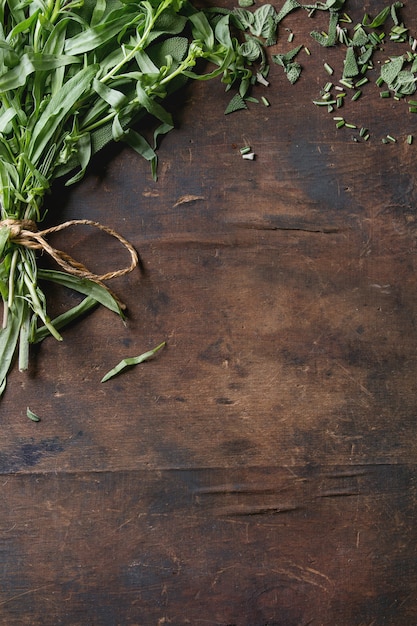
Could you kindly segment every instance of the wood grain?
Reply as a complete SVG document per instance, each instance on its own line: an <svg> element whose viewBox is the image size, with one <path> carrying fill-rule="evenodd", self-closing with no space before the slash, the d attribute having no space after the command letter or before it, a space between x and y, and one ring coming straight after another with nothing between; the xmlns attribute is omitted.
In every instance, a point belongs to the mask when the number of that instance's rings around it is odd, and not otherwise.
<svg viewBox="0 0 417 626"><path fill-rule="evenodd" d="M30 373L13 372L1 404L0 622L8 626L220 625L225 626L411 626L417 623L416 532L416 210L416 145L406 145L405 136L416 131L416 121L403 102L385 102L371 89L356 103L347 103L344 113L372 130L369 142L355 142L347 129L336 130L332 117L311 103L325 79L323 60L341 67L340 50L323 51L307 38L312 25L304 13L293 13L284 24L312 49L299 82L291 87L279 68L273 66L267 94L272 106L251 105L250 110L223 117L229 97L220 83L190 85L170 103L179 127L161 142L159 180L153 182L147 165L128 149L111 147L96 159L88 177L73 189L57 185L48 199L51 221L85 218L108 224L130 240L140 252L142 268L111 284L129 307L127 325L100 308L66 331L62 345L48 339L34 352ZM55 237L56 244L100 273L126 264L123 249L94 230L78 229ZM156 358L102 385L101 377L122 358L139 354L166 340L168 345ZM74 294L51 290L51 312L58 313L76 300ZM355 20L382 7L379 1L360 3L348 2ZM254 162L242 161L238 149L249 142L257 156ZM402 12L409 26L417 28L410 1ZM43 419L35 425L26 418L27 405ZM396 144L383 145L380 138L388 132L399 138Z"/></svg>

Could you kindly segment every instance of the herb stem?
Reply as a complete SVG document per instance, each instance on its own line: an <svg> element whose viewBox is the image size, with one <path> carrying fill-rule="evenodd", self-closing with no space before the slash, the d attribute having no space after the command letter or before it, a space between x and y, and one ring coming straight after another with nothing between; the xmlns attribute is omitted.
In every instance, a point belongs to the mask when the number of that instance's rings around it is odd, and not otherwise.
<svg viewBox="0 0 417 626"><path fill-rule="evenodd" d="M4 330L7 326L8 322L8 315L9 309L8 302L5 300L3 300L3 314L2 327Z"/></svg>
<svg viewBox="0 0 417 626"><path fill-rule="evenodd" d="M13 304L15 289L15 275L17 263L19 252L18 248L15 248L12 255L10 266L8 281L8 297L7 306L9 310Z"/></svg>
<svg viewBox="0 0 417 626"><path fill-rule="evenodd" d="M153 19L148 19L148 23L139 41L121 61L117 64L104 76L100 79L100 82L105 83L114 76L128 63L133 59L136 53L143 49L148 38L158 18L169 5L171 1L165 0L158 8L152 18Z"/></svg>
<svg viewBox="0 0 417 626"><path fill-rule="evenodd" d="M48 317L44 312L44 310L40 302L32 279L27 272L25 267L24 276L24 281L29 292L32 302L33 307L36 313L43 322L45 326L49 329L50 333L59 341L63 340L62 339L61 335L51 323Z"/></svg>

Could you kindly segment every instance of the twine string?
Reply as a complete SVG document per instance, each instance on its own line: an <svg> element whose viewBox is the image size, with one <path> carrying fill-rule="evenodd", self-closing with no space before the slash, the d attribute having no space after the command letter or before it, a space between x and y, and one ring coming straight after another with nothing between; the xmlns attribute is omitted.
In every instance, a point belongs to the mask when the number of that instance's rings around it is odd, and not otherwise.
<svg viewBox="0 0 417 626"><path fill-rule="evenodd" d="M9 240L24 247L36 250L41 250L49 254L64 271L75 276L88 279L101 285L110 291L103 281L124 275L134 270L138 263L138 255L132 244L113 229L98 222L86 219L77 219L66 221L58 225L39 231L37 225L33 220L21 220L8 218L0 221L0 228L5 227L9 229ZM130 255L130 265L124 268L102 274L93 273L83 264L76 260L68 254L50 245L46 239L48 235L58 232L75 225L86 225L95 227L115 238L126 248Z"/></svg>

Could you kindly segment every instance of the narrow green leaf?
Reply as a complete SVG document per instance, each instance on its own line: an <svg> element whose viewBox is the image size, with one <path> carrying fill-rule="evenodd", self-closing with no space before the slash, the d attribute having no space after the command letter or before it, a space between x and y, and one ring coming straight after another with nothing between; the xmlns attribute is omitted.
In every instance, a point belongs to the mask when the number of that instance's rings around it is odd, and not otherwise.
<svg viewBox="0 0 417 626"><path fill-rule="evenodd" d="M92 298L110 310L116 313L122 317L124 316L120 306L110 292L104 287L88 279L75 276L56 270L40 269L38 271L39 278L53 282L83 294Z"/></svg>
<svg viewBox="0 0 417 626"><path fill-rule="evenodd" d="M4 254L4 251L9 239L9 235L10 233L8 228L4 226L0 228L0 258L2 258Z"/></svg>
<svg viewBox="0 0 417 626"><path fill-rule="evenodd" d="M22 86L26 83L28 76L37 71L42 71L47 72L59 67L80 62L78 58L74 56L62 55L58 56L29 52L22 55L19 64L0 76L0 91L6 92Z"/></svg>
<svg viewBox="0 0 417 626"><path fill-rule="evenodd" d="M138 100L141 105L152 115L164 123L171 126L172 129L174 125L173 122L172 117L161 105L151 98L148 95L145 90L138 81L136 88Z"/></svg>
<svg viewBox="0 0 417 626"><path fill-rule="evenodd" d="M15 299L13 308L8 311L8 320L6 328L0 329L0 352L1 356L0 363L0 390L4 391L6 384L7 375L10 369L16 353L19 338L20 330L27 305L23 299Z"/></svg>
<svg viewBox="0 0 417 626"><path fill-rule="evenodd" d="M17 113L17 112L14 108L10 107L1 112L0 117L0 133L4 133L6 130L10 122L16 117Z"/></svg>
<svg viewBox="0 0 417 626"><path fill-rule="evenodd" d="M71 79L67 81L60 91L53 96L35 124L32 134L28 152L29 157L35 164L40 158L42 153L51 141L54 133L63 122L79 99L90 88L93 78L97 72L97 66L93 65L85 68Z"/></svg>
<svg viewBox="0 0 417 626"><path fill-rule="evenodd" d="M126 95L119 91L111 88L107 85L96 79L93 79L93 88L99 96L115 110L118 110L127 104L128 99Z"/></svg>
<svg viewBox="0 0 417 626"><path fill-rule="evenodd" d="M98 301L94 298L88 296L81 301L81 302L62 314L53 319L52 322L53 325L58 331L86 314L90 311L98 306ZM41 326L35 330L31 339L31 343L38 343L40 342L50 335L49 329L45 326Z"/></svg>
<svg viewBox="0 0 417 626"><path fill-rule="evenodd" d="M199 40L204 41L205 47L209 50L213 49L215 43L213 30L206 16L203 12L199 12L190 16L190 20L192 24L193 30L193 36L195 40Z"/></svg>
<svg viewBox="0 0 417 626"><path fill-rule="evenodd" d="M129 357L124 359L120 362L112 369L102 378L101 382L105 382L111 378L115 376L121 372L125 369L132 366L137 365L153 357L156 353L158 351L166 345L166 342L163 342L155 348L136 357Z"/></svg>
<svg viewBox="0 0 417 626"><path fill-rule="evenodd" d="M127 8L122 14L116 16L115 19L109 20L85 30L68 40L65 45L65 53L71 55L80 55L102 46L111 40L118 37L128 24L132 26L144 17L137 13L134 18L133 8Z"/></svg>
<svg viewBox="0 0 417 626"><path fill-rule="evenodd" d="M156 158L156 154L154 150L144 137L137 132L130 128L128 130L124 131L122 136L120 138L136 151L140 155L147 160L151 161Z"/></svg>
<svg viewBox="0 0 417 626"><path fill-rule="evenodd" d="M381 10L381 12L371 21L372 22L365 25L369 28L377 28L383 25L388 17L389 17L391 10L390 6L388 6Z"/></svg>

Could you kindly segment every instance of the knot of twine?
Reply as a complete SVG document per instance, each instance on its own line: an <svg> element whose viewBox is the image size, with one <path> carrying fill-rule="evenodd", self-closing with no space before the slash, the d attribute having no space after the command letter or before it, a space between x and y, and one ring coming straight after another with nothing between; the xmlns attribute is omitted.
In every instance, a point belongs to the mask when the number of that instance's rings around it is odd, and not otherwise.
<svg viewBox="0 0 417 626"><path fill-rule="evenodd" d="M132 271L138 265L138 255L132 244L111 228L94 221L85 219L80 219L70 220L49 228L42 230L38 230L37 224L31 220L8 219L0 220L0 227L7 227L9 230L9 237L10 241L27 248L44 251L49 254L62 269L68 273L79 277L88 279L103 286L110 291L102 282L103 281L124 275ZM128 251L131 258L131 262L129 266L118 270L99 275L91 271L85 266L66 253L51 246L44 237L54 233L75 225L89 225L107 233L118 240Z"/></svg>

